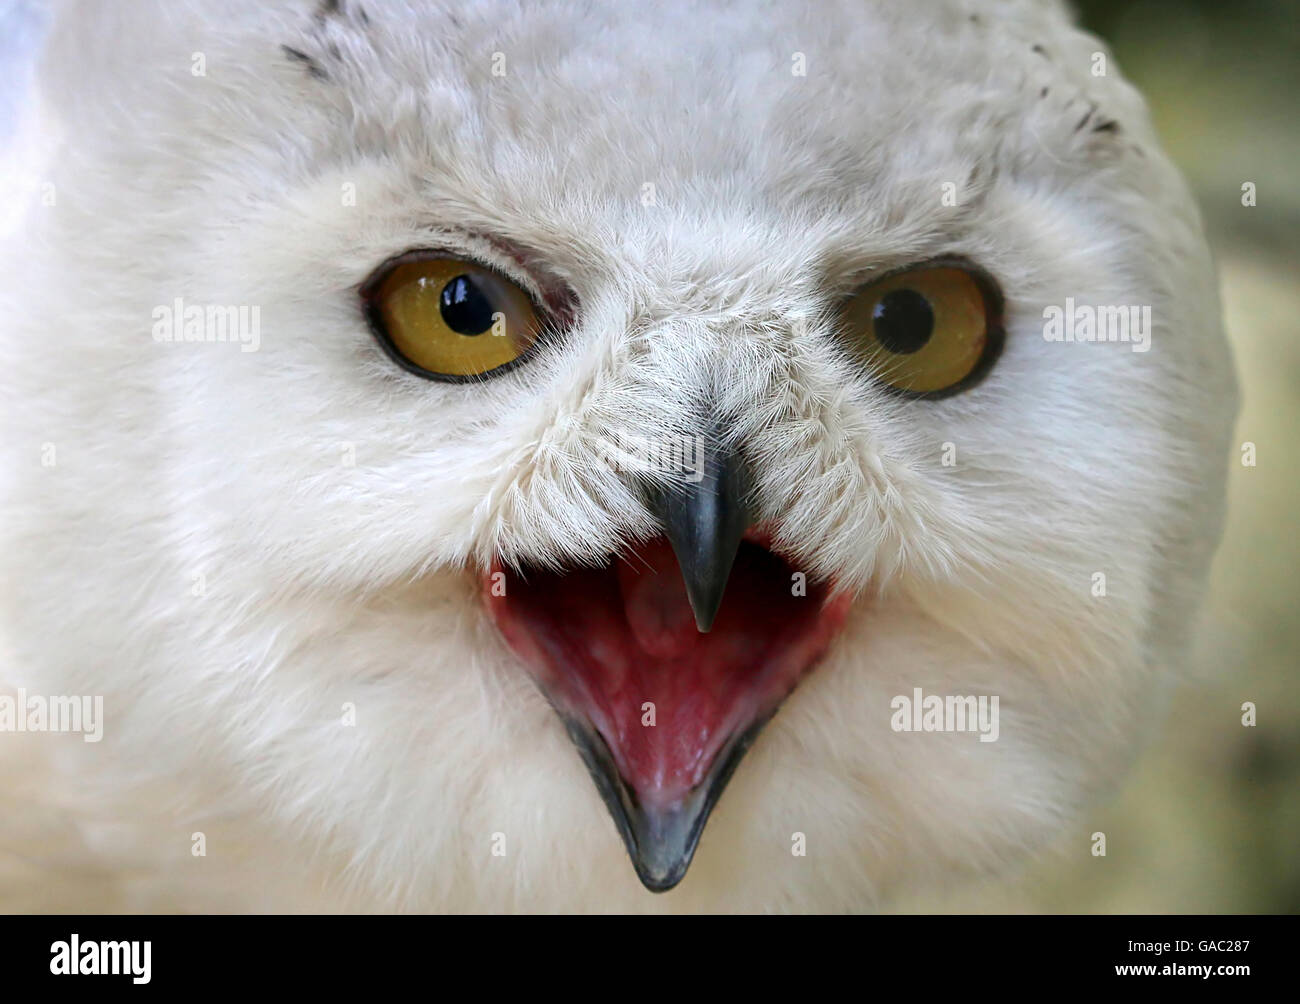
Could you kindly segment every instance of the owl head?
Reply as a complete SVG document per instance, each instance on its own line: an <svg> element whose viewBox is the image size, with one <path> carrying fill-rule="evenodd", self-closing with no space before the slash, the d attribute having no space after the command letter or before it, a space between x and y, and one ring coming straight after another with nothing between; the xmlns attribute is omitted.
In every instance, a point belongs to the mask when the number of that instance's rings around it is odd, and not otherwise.
<svg viewBox="0 0 1300 1004"><path fill-rule="evenodd" d="M798 4L441 2L186 3L72 3L55 11L43 60L28 212L3 248L4 611L19 683L53 693L104 695L104 741L84 753L131 785L178 779L191 798L174 810L260 818L328 857L355 903L414 909L855 909L937 876L998 870L1050 841L1115 780L1148 733L1166 681L1177 674L1219 525L1235 388L1199 214L1107 48L1048 3Z"/></svg>

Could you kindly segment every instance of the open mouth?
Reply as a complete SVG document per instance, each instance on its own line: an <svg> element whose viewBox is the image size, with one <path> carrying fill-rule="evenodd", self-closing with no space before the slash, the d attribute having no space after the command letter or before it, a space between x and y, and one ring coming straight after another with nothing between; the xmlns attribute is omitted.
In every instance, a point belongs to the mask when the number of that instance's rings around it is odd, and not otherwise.
<svg viewBox="0 0 1300 1004"><path fill-rule="evenodd" d="M682 531L681 509L664 520L669 536L650 539L601 567L503 569L496 565L485 578L484 596L502 634L526 665L564 721L620 831L641 881L652 891L670 890L685 875L706 820L744 753L784 699L816 664L844 622L850 597L805 577L766 545L761 534L743 527L732 535ZM700 504L689 504L689 522L700 531ZM714 495L702 504L717 509L717 485L699 490ZM504 589L491 589L495 571L505 572ZM718 554L724 566L718 588Z"/></svg>

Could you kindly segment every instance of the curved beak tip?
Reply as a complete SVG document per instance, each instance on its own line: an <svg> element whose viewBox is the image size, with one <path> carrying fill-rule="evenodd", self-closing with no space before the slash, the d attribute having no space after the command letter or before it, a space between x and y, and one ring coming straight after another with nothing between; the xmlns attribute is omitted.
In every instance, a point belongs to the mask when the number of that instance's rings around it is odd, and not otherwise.
<svg viewBox="0 0 1300 1004"><path fill-rule="evenodd" d="M751 524L746 495L750 481L749 472L739 452L719 451L699 481L676 485L655 492L649 500L649 506L660 524L676 556L697 627L701 633L709 632L721 606L730 574L742 537Z"/></svg>
<svg viewBox="0 0 1300 1004"><path fill-rule="evenodd" d="M725 579L717 584L710 583L706 588L699 585L692 589L689 579L687 586L688 598L699 633L708 633L711 629L721 605L726 583ZM727 571L730 572L730 561L727 566Z"/></svg>
<svg viewBox="0 0 1300 1004"><path fill-rule="evenodd" d="M681 808L664 810L642 808L630 813L627 820L631 838L628 842L628 849L638 878L650 892L666 892L678 885L691 864L700 833L708 813L707 793L700 793Z"/></svg>
<svg viewBox="0 0 1300 1004"><path fill-rule="evenodd" d="M705 778L678 803L661 807L643 803L619 774L607 743L591 725L566 715L563 721L617 827L638 878L647 890L657 893L667 892L680 884L691 864L705 824L739 763L770 716L754 721L744 731L734 735L718 755Z"/></svg>

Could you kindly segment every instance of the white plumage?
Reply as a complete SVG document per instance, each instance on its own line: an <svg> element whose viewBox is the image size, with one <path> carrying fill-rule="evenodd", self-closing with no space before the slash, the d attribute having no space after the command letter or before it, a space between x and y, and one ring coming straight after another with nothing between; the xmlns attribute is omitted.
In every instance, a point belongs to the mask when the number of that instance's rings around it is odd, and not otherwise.
<svg viewBox="0 0 1300 1004"><path fill-rule="evenodd" d="M123 876L125 906L478 910L842 910L880 905L894 890L1010 865L1076 822L1078 810L1114 783L1147 733L1166 681L1177 674L1219 524L1235 386L1200 221L1185 186L1158 146L1141 99L1054 3L647 4L374 2L74 3L57 10L40 77L39 191L2 250L3 624L13 655L4 678L34 693L104 695L105 739L97 745L34 736L44 797L80 781L69 811L91 821L76 859ZM479 579L491 562L570 565L603 560L659 530L635 483L610 465L601 442L695 430L704 402L734 417L727 436L751 458L754 504L795 566L839 581L856 596L844 632L763 733L719 803L685 882L663 897L645 892L561 724L483 610ZM420 247L452 248L522 282L565 284L577 303L574 322L527 365L480 384L437 384L402 372L376 347L355 290L386 258ZM862 278L953 255L980 265L1006 296L1006 348L985 381L966 393L933 402L890 397L835 350L829 308ZM999 695L999 741L890 729L890 700L920 687L927 693ZM260 345L164 344L151 338L151 310L175 300L260 307ZM1045 341L1043 309L1076 303L1151 306L1151 350Z"/></svg>

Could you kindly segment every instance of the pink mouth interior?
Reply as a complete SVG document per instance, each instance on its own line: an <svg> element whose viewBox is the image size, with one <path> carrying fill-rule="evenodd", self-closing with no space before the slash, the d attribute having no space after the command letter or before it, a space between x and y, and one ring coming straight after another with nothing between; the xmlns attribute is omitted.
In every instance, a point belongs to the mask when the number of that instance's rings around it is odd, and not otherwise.
<svg viewBox="0 0 1300 1004"><path fill-rule="evenodd" d="M536 569L506 573L505 596L493 596L489 584L484 593L503 635L529 667L560 713L584 717L602 736L623 779L643 807L674 808L705 779L727 740L769 716L818 660L844 622L849 598L808 579L805 595L796 595L794 570L785 560L751 539L742 541L713 630L703 635L696 626L676 559L667 541L657 537L603 568L581 568L557 572Z"/></svg>

